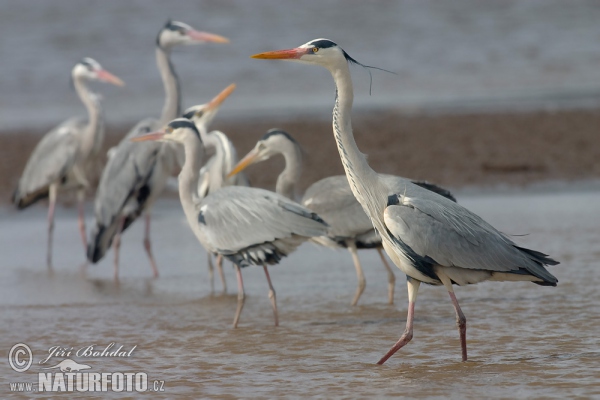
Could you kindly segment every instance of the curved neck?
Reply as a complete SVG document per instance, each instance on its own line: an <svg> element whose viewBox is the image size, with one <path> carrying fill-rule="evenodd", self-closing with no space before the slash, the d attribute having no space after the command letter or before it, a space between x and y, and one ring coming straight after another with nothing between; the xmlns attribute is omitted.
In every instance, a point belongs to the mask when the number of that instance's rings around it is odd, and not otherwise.
<svg viewBox="0 0 600 400"><path fill-rule="evenodd" d="M165 101L160 119L160 126L164 125L181 115L181 94L179 86L179 81L173 66L170 60L170 50L160 47L156 47L156 59L163 83L165 91Z"/></svg>
<svg viewBox="0 0 600 400"><path fill-rule="evenodd" d="M200 169L204 156L204 147L201 141L193 137L189 137L184 143L185 160L179 178L179 194L183 209L188 219L192 219L196 218L195 213L195 204L194 197L197 191Z"/></svg>
<svg viewBox="0 0 600 400"><path fill-rule="evenodd" d="M94 148L99 150L102 144L101 139L98 134L103 131L101 126L102 120L102 110L101 110L99 97L88 88L84 79L79 77L73 80L75 88L88 113L88 120L82 138L80 153L84 159L93 152Z"/></svg>
<svg viewBox="0 0 600 400"><path fill-rule="evenodd" d="M330 70L336 85L336 97L332 120L334 136L341 160L353 194L362 206L366 213L375 221L374 215L383 212L387 199L382 202L380 196L381 192L385 192L385 187L379 181L379 176L369 165L365 155L361 153L357 146L352 132L351 115L353 100L353 87L349 68L345 60L343 64ZM376 219L380 219L379 215Z"/></svg>
<svg viewBox="0 0 600 400"><path fill-rule="evenodd" d="M285 160L285 167L278 177L276 185L276 192L294 201L297 193L297 188L300 178L302 170L302 157L301 150L297 144L290 141L288 141L281 152Z"/></svg>

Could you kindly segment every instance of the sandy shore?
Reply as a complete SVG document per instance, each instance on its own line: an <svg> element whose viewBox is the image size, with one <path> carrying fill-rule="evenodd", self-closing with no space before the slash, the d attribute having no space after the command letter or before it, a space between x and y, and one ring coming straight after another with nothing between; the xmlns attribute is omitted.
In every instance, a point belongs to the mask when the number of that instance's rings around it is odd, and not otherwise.
<svg viewBox="0 0 600 400"><path fill-rule="evenodd" d="M446 115L408 115L390 111L371 113L357 112L353 119L357 141L362 151L369 155L371 166L378 171L397 174L417 179L423 179L453 188L468 186L492 186L500 184L522 185L543 181L568 181L600 178L600 109L549 112ZM306 150L305 166L302 183L303 187L321 178L343 172L332 138L330 120L322 116L316 118L306 115L301 117L283 118L262 117L249 120L225 120L217 118L213 127L227 133L237 147L241 158L265 131L274 127L282 128L296 137ZM3 145L0 149L0 203L7 203L28 158L44 130L22 130L1 133ZM269 187L282 167L284 160L277 158L249 170L251 181L258 186ZM115 145L133 124L121 126L108 126L105 148Z"/></svg>

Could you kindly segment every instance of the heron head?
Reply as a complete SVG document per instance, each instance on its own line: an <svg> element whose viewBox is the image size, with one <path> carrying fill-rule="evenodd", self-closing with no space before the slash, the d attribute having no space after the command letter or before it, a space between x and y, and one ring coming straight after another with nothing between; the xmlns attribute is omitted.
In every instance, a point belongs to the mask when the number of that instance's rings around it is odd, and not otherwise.
<svg viewBox="0 0 600 400"><path fill-rule="evenodd" d="M169 20L159 33L157 39L157 46L158 46L164 49L169 49L178 45L188 45L211 42L214 43L228 43L230 40L222 36L206 32L197 31L189 25L182 22Z"/></svg>
<svg viewBox="0 0 600 400"><path fill-rule="evenodd" d="M275 155L285 153L289 147L295 148L299 148L299 146L295 140L285 131L278 129L271 129L258 141L253 149L245 156L237 164L227 176L230 177L239 173L251 165L265 161L269 159Z"/></svg>
<svg viewBox="0 0 600 400"><path fill-rule="evenodd" d="M170 122L163 130L137 136L131 138L131 142L152 141L184 143L190 140L201 140L200 135L195 125L187 118L179 118Z"/></svg>
<svg viewBox="0 0 600 400"><path fill-rule="evenodd" d="M102 66L94 59L87 57L84 58L76 64L72 71L72 75L73 79L77 79L84 78L82 79L101 81L113 84L119 86L123 86L124 82L114 75L102 68Z"/></svg>
<svg viewBox="0 0 600 400"><path fill-rule="evenodd" d="M341 47L334 42L328 39L320 38L308 42L296 48L272 51L252 55L251 58L264 59L277 59L301 62L303 63L320 65L326 67L334 66L342 62L354 61Z"/></svg>
<svg viewBox="0 0 600 400"><path fill-rule="evenodd" d="M183 117L193 121L196 126L202 126L206 129L208 127L215 117L225 99L235 90L236 86L235 84L231 84L217 95L209 102L205 104L193 106L185 110Z"/></svg>

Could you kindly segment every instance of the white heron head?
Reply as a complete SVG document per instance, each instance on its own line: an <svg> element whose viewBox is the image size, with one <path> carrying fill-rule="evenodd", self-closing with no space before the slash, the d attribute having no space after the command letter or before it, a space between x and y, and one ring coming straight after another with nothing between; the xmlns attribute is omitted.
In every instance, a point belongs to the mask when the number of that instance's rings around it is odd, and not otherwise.
<svg viewBox="0 0 600 400"><path fill-rule="evenodd" d="M113 84L119 86L123 86L124 82L114 75L102 68L102 66L94 59L87 57L84 58L75 65L72 71L72 77L74 80L81 79L101 81Z"/></svg>
<svg viewBox="0 0 600 400"><path fill-rule="evenodd" d="M193 122L186 118L178 118L168 123L164 130L133 137L129 140L133 142L150 141L173 142L183 144L190 141L201 140L200 134Z"/></svg>
<svg viewBox="0 0 600 400"><path fill-rule="evenodd" d="M334 42L328 39L320 38L308 42L298 47L284 50L271 51L252 55L251 58L264 59L277 59L301 62L303 63L320 65L328 68L336 66L342 63L352 62L357 63L345 51Z"/></svg>
<svg viewBox="0 0 600 400"><path fill-rule="evenodd" d="M214 119L225 99L235 90L236 86L235 84L231 84L217 95L209 102L205 104L193 106L185 110L183 117L193 121L196 126L199 130L203 128L206 129Z"/></svg>
<svg viewBox="0 0 600 400"><path fill-rule="evenodd" d="M284 154L288 151L293 151L297 149L300 153L300 146L293 137L286 132L280 129L271 129L258 141L253 149L241 160L237 164L227 176L230 177L239 173L251 165L265 161L278 154Z"/></svg>
<svg viewBox="0 0 600 400"><path fill-rule="evenodd" d="M206 32L197 31L189 25L182 22L169 20L166 24L160 31L157 38L157 46L158 46L164 49L170 49L175 46L180 45L188 45L211 42L214 43L228 43L230 40L222 36Z"/></svg>

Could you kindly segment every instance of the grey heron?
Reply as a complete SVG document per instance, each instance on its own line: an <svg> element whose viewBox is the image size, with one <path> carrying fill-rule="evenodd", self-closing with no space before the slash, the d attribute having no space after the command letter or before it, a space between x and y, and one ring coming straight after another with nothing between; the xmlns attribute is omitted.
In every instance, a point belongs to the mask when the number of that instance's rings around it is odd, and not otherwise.
<svg viewBox="0 0 600 400"><path fill-rule="evenodd" d="M201 199L222 187L232 185L249 186L249 180L243 175L228 178L227 174L233 167L237 161L237 153L233 144L223 132L217 131L207 132L207 128L215 117L221 104L235 89L236 85L231 84L207 104L192 106L185 111L183 117L192 120L200 133L205 148L215 151L213 155L200 170L200 177L197 192L197 196ZM223 287L223 292L227 291L227 287L222 267L223 256L217 255L216 264ZM214 270L211 253L207 250L207 258L212 292L214 292Z"/></svg>
<svg viewBox="0 0 600 400"><path fill-rule="evenodd" d="M89 186L88 177L89 171L98 158L104 139L104 121L100 101L100 96L92 92L87 85L89 81L103 81L119 86L124 85L121 80L104 69L98 62L91 58L84 58L73 67L71 77L76 91L87 110L87 118L74 117L64 122L46 134L36 146L29 159L12 198L13 202L18 209L23 209L44 198L49 197L47 263L50 268L52 263L52 248L55 205L59 191L72 190L77 191L79 228L84 247L87 247L85 230L84 201L85 191Z"/></svg>
<svg viewBox="0 0 600 400"><path fill-rule="evenodd" d="M335 82L336 92L332 123L334 137L344 169L353 193L371 220L377 233L381 236L384 249L395 265L407 275L409 305L405 331L394 345L377 363L382 364L412 339L414 310L418 290L421 282L434 285L445 285L456 313L463 361L467 361L466 332L466 320L454 293L453 284L462 285L473 284L484 281L530 281L539 285L556 286L558 280L546 270L545 266L559 263L541 252L520 247L477 215L449 199L422 188L407 180L401 189L389 185L383 176L371 169L364 154L358 149L352 132L351 113L354 95L349 63L360 64L335 43L327 39L315 39L296 48L255 54L251 57L262 59L281 59L322 66L329 70Z"/></svg>
<svg viewBox="0 0 600 400"><path fill-rule="evenodd" d="M179 81L170 58L173 48L180 45L190 45L210 42L215 43L227 43L228 39L218 35L197 31L185 23L169 20L159 33L156 42L156 60L162 79L166 95L160 119L149 118L138 123L117 146L103 171L95 201L95 214L96 222L87 251L88 260L96 264L102 258L112 243L114 248L114 276L118 279L120 236L141 214L145 213L145 224L144 247L149 259L155 278L159 275L151 249L150 234L150 208L165 186L168 177L176 171L178 158L175 148L171 144L157 143L149 143L135 146L128 139L144 132L156 130L181 114L181 97Z"/></svg>
<svg viewBox="0 0 600 400"><path fill-rule="evenodd" d="M196 195L200 167L204 157L204 147L199 133L194 124L187 119L181 118L170 122L163 132L156 132L133 138L133 141L157 140L170 141L183 145L185 154L185 162L179 177L179 195L185 215L192 230L201 244L211 252L221 254L235 264L238 281L238 304L233 324L234 329L237 326L245 299L241 268L252 265L262 266L269 286L269 296L274 314L275 326L279 325L275 291L271 281L267 266L276 264L309 238L325 234L328 226L319 216L306 208L282 196L267 190L238 186L228 186L215 191L203 199L198 199Z"/></svg>
<svg viewBox="0 0 600 400"><path fill-rule="evenodd" d="M366 281L358 255L357 249L376 249L388 274L388 303L393 304L395 276L382 251L381 238L375 233L372 223L354 196L344 174L321 179L308 187L300 203L318 214L330 225L327 236L310 239L315 243L332 248L347 248L351 254L357 275L358 283L351 305L356 305L366 286ZM278 177L276 185L276 192L294 200L298 194L298 185L302 169L302 150L298 142L287 132L277 129L271 129L256 144L254 148L237 164L229 175L239 173L252 164L264 161L278 154L284 155L285 168ZM411 181L415 184L436 192L455 201L450 192L430 183L418 181ZM402 185L405 179L389 175L383 175L389 185Z"/></svg>

